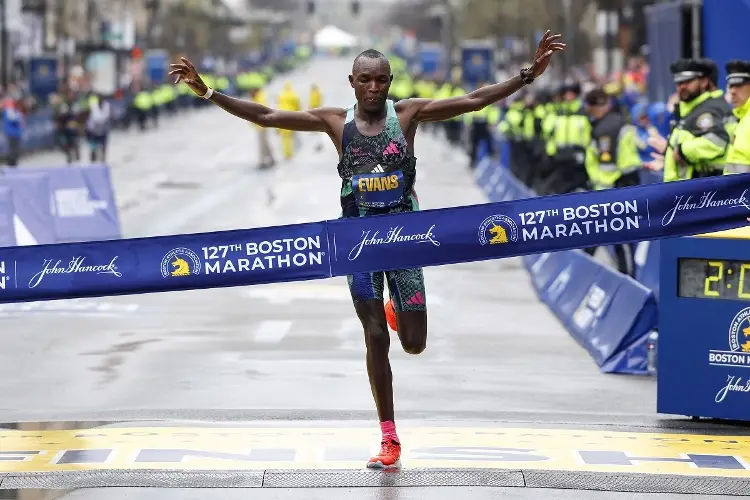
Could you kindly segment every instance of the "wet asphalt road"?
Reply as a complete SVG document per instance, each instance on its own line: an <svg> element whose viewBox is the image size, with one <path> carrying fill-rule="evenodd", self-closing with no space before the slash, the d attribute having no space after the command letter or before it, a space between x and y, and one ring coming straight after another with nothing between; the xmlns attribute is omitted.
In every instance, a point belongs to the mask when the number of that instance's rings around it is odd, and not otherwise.
<svg viewBox="0 0 750 500"><path fill-rule="evenodd" d="M322 281L22 305L0 305L0 324L5 332L0 357L0 421L99 420L305 420L350 419L377 422L365 370L363 337L343 278ZM534 295L526 273L516 258L425 269L430 330L427 350L417 358L404 354L395 341L391 346L397 419L450 420L454 419L557 424L649 426L655 424L655 382L647 378L604 375ZM191 112L165 122L154 133L125 132L112 137L110 159L125 235L132 237L277 225L336 218L339 212L335 149L322 134L299 134L301 146L295 159L271 171L257 172L254 128L218 109ZM423 209L485 202L471 178L464 153L453 151L432 134L420 131L417 141L418 172L417 187ZM349 61L321 61L291 77L304 102L311 82L323 86L325 105L349 105L352 95L346 79ZM388 499L441 498L457 490L254 490L255 498L384 498ZM540 496L532 489L461 491L466 498L626 498L622 495L546 490ZM167 490L118 490L106 493L107 499L211 499L210 492ZM101 498L101 492L90 490L71 493L68 499ZM56 154L47 153L28 159L33 163L60 162ZM243 494L220 492L223 499ZM321 152L314 147L321 140L325 145ZM274 82L273 93L284 81Z"/></svg>

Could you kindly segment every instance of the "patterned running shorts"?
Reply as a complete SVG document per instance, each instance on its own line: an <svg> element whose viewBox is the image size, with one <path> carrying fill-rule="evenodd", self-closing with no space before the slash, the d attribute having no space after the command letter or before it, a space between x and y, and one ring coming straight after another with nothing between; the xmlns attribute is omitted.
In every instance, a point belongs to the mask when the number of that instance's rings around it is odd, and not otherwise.
<svg viewBox="0 0 750 500"><path fill-rule="evenodd" d="M389 294L393 301L394 307L397 312L410 311L426 311L426 296L423 271L420 267L411 269L397 270L382 272L376 272L358 273L347 277L351 296L355 304L367 300L377 300L384 302L384 286L387 278Z"/></svg>

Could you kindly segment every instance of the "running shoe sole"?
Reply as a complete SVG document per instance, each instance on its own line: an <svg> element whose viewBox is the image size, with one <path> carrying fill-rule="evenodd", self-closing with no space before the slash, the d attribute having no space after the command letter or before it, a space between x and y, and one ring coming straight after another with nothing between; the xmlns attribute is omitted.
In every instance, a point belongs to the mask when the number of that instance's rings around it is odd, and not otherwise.
<svg viewBox="0 0 750 500"><path fill-rule="evenodd" d="M386 470L396 470L401 469L401 462L399 458L393 465L387 466L383 465L381 461L371 462L367 462L367 468L371 469Z"/></svg>

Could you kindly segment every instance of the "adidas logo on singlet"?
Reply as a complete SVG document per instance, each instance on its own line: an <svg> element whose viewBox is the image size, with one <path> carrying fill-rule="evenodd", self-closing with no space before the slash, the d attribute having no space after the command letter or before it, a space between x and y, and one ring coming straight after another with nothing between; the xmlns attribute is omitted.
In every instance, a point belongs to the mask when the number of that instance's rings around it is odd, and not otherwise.
<svg viewBox="0 0 750 500"><path fill-rule="evenodd" d="M383 167L379 164L370 172L373 173L384 173L384 171Z"/></svg>

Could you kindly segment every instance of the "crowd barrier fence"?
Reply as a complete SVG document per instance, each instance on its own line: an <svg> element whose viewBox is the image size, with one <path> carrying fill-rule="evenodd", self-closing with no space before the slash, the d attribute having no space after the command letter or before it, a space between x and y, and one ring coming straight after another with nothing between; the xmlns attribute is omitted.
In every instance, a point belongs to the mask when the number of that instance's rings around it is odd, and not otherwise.
<svg viewBox="0 0 750 500"><path fill-rule="evenodd" d="M604 373L648 374L648 336L658 327L659 239L637 242L635 251L636 279L630 278L578 249L527 255L522 258L538 297L551 310L573 338L584 347ZM510 144L501 140L496 145L499 161L494 160L486 155L486 149L482 149L475 173L475 180L491 202L502 202L532 198L538 195L515 178L508 167ZM658 182L657 177L648 173L646 185Z"/></svg>
<svg viewBox="0 0 750 500"><path fill-rule="evenodd" d="M76 166L56 166L48 167L26 166L22 168L5 169L0 177L0 247L43 245L61 243L117 239L122 237L118 212L109 167L101 164Z"/></svg>

